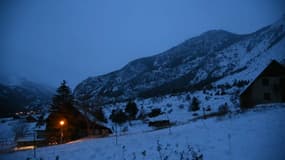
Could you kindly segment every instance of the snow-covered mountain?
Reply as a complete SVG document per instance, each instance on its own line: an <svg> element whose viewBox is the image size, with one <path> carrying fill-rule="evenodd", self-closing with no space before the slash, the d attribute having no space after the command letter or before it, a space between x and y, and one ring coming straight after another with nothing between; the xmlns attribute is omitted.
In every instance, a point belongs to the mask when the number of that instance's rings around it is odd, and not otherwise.
<svg viewBox="0 0 285 160"><path fill-rule="evenodd" d="M214 82L219 83L233 82L235 80L250 80L273 59L283 63L285 62L285 15L274 24L265 27L253 33L244 35L240 35L221 30L214 30L206 32L196 37L190 39L160 54L135 60L129 63L121 69L104 75L88 78L82 82L75 88L74 93L75 98L80 101L86 101L99 104L111 103L139 97L149 97L162 95L172 93L187 91L191 91L202 88Z"/></svg>
<svg viewBox="0 0 285 160"><path fill-rule="evenodd" d="M26 80L22 81L16 85L14 85L0 84L0 111L1 115L5 115L21 111L37 109L41 108L43 105L48 104L54 92L54 89L41 84L40 84Z"/></svg>

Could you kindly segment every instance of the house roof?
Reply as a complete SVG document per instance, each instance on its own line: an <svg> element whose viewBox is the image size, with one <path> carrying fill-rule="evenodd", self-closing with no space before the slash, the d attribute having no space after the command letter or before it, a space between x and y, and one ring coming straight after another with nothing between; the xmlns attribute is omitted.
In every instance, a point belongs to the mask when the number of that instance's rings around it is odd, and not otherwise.
<svg viewBox="0 0 285 160"><path fill-rule="evenodd" d="M244 94L248 89L249 88L250 88L257 79L262 76L271 76L275 77L273 76L284 75L285 77L285 67L275 60L272 60L269 65L268 65L260 72L261 73L257 75L252 82L251 82L244 88L240 94L240 96Z"/></svg>
<svg viewBox="0 0 285 160"><path fill-rule="evenodd" d="M85 112L81 109L78 109L81 114L84 115L85 113L85 117L91 122L96 123L96 124L106 128L111 128L112 126L110 124L99 121L96 117L89 112L83 113Z"/></svg>
<svg viewBox="0 0 285 160"><path fill-rule="evenodd" d="M46 124L40 125L39 126L37 122L33 122L31 123L25 123L27 128L26 127L27 131L27 132L31 132L31 133L35 131L33 130L40 131L42 130L43 132L46 128Z"/></svg>

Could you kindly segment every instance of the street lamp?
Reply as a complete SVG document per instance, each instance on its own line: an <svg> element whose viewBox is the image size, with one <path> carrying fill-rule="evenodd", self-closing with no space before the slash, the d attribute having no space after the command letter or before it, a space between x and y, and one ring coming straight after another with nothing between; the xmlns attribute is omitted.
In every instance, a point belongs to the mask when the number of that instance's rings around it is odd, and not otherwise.
<svg viewBox="0 0 285 160"><path fill-rule="evenodd" d="M66 121L63 120L59 121L61 133L61 141L60 139L62 145L63 141L63 127L65 123L65 122Z"/></svg>
<svg viewBox="0 0 285 160"><path fill-rule="evenodd" d="M62 120L59 122L62 127L65 123L64 120Z"/></svg>

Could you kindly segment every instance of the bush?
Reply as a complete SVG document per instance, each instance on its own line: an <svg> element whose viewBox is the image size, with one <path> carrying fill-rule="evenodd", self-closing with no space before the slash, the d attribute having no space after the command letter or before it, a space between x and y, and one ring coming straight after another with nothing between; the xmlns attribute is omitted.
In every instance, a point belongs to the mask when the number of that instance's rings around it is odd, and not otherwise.
<svg viewBox="0 0 285 160"><path fill-rule="evenodd" d="M165 105L169 108L173 106L172 105L171 103L167 103L167 105Z"/></svg>
<svg viewBox="0 0 285 160"><path fill-rule="evenodd" d="M245 80L238 80L240 81L235 80L233 84L233 86L236 86L240 88L249 84L249 81Z"/></svg>
<svg viewBox="0 0 285 160"><path fill-rule="evenodd" d="M218 111L219 114L223 115L229 112L229 109L227 103L226 103L223 105L219 106Z"/></svg>
<svg viewBox="0 0 285 160"><path fill-rule="evenodd" d="M129 117L129 119L135 119L136 117L136 113L137 115L138 110L137 106L135 102L131 102L130 100L126 106L125 111L128 115Z"/></svg>
<svg viewBox="0 0 285 160"><path fill-rule="evenodd" d="M177 107L180 109L184 109L184 105L182 104L181 104Z"/></svg>
<svg viewBox="0 0 285 160"><path fill-rule="evenodd" d="M107 118L106 120L104 112L101 106L100 108L96 109L93 113L93 114L96 118L98 120L102 122L108 123L107 122Z"/></svg>
<svg viewBox="0 0 285 160"><path fill-rule="evenodd" d="M192 102L190 106L190 111L197 111L200 109L200 105L199 107L200 103L199 101L195 96L192 100Z"/></svg>
<svg viewBox="0 0 285 160"><path fill-rule="evenodd" d="M110 116L110 120L111 118L112 122L116 123L121 124L125 123L128 119L127 115L120 109L116 110L112 110L112 114Z"/></svg>
<svg viewBox="0 0 285 160"><path fill-rule="evenodd" d="M191 99L190 95L188 93L185 98L185 100L190 101Z"/></svg>
<svg viewBox="0 0 285 160"><path fill-rule="evenodd" d="M208 105L206 109L206 111L211 111L211 107Z"/></svg>

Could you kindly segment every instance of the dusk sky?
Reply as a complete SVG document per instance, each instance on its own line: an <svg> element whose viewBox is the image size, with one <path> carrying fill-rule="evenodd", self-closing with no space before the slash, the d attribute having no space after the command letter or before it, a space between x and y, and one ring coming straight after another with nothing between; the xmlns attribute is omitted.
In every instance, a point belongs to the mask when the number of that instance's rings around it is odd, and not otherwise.
<svg viewBox="0 0 285 160"><path fill-rule="evenodd" d="M119 69L134 59L157 54L162 52L182 42L187 39L212 29L221 29L240 34L253 32L278 20L284 14L285 0L139 0L52 0L46 1L42 0L0 0L0 81L11 81L18 78L23 78L57 87L63 79L67 80L72 88L86 78L107 73Z"/></svg>

